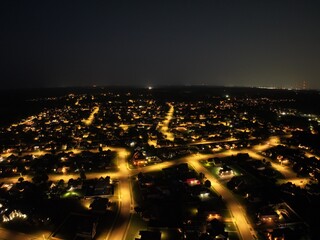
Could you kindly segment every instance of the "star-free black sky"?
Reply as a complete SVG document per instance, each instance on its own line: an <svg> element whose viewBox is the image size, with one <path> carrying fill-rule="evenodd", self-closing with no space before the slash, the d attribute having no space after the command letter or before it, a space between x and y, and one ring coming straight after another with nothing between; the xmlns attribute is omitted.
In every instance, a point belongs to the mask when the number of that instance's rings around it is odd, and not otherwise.
<svg viewBox="0 0 320 240"><path fill-rule="evenodd" d="M44 87L86 86L97 85L132 85L136 86L161 85L198 85L251 86L302 87L304 80L309 88L320 88L320 2L315 0L198 0L168 1L146 0L114 1L104 0L72 1L62 0L29 1L1 0L0 5L0 70L1 88Z"/></svg>

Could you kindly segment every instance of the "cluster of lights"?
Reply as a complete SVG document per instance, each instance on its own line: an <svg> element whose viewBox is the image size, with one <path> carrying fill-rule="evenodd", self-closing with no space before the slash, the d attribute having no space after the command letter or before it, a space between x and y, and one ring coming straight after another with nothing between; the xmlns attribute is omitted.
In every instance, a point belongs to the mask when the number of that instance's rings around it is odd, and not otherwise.
<svg viewBox="0 0 320 240"><path fill-rule="evenodd" d="M273 220L273 218L269 217L265 217L261 219L263 220L261 221L268 222L272 222Z"/></svg>
<svg viewBox="0 0 320 240"><path fill-rule="evenodd" d="M143 165L147 163L147 161L145 160L140 160L139 161L135 161L132 163L136 166L137 165Z"/></svg>
<svg viewBox="0 0 320 240"><path fill-rule="evenodd" d="M188 180L188 184L191 186L198 185L200 185L200 181L197 179L191 179L193 180Z"/></svg>
<svg viewBox="0 0 320 240"><path fill-rule="evenodd" d="M221 216L220 215L216 213L217 214L209 214L207 217L207 221L210 221L214 219L219 219L217 220L221 219Z"/></svg>
<svg viewBox="0 0 320 240"><path fill-rule="evenodd" d="M28 218L27 217L27 215L20 212L20 211L15 210L13 211L8 215L10 216L3 215L3 222L9 222L17 218L24 219Z"/></svg>
<svg viewBox="0 0 320 240"><path fill-rule="evenodd" d="M80 197L82 196L78 193L69 189L67 193L66 191L65 195L64 193L62 197L64 198L75 197Z"/></svg>
<svg viewBox="0 0 320 240"><path fill-rule="evenodd" d="M8 192L13 186L12 182L11 184L7 183L6 183L4 184L3 184L1 188L6 189Z"/></svg>
<svg viewBox="0 0 320 240"><path fill-rule="evenodd" d="M202 198L208 198L209 197L209 193L202 193L200 194L200 198L204 199Z"/></svg>
<svg viewBox="0 0 320 240"><path fill-rule="evenodd" d="M234 174L232 170L224 170L221 168L219 172L220 177L221 176Z"/></svg>

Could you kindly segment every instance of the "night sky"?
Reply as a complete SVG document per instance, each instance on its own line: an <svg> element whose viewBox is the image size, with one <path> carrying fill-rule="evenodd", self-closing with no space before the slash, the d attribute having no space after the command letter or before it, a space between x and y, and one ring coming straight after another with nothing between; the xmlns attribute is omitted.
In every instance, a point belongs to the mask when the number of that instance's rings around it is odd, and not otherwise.
<svg viewBox="0 0 320 240"><path fill-rule="evenodd" d="M0 5L0 67L1 89L47 87L128 85L132 86L183 85L246 86L284 87L302 88L304 80L308 88L320 88L320 1L314 0L230 0L158 1L154 0L142 1L110 1L106 0L96 1L59 1L55 0L31 1L1 0Z"/></svg>

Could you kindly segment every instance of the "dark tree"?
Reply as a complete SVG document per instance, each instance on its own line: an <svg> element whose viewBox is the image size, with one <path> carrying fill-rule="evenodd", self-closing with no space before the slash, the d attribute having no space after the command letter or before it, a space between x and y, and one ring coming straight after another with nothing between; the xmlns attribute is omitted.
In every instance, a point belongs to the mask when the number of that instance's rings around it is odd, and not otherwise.
<svg viewBox="0 0 320 240"><path fill-rule="evenodd" d="M204 184L206 186L204 187L210 188L211 186L211 182L208 180L206 180Z"/></svg>
<svg viewBox="0 0 320 240"><path fill-rule="evenodd" d="M32 182L35 184L45 183L47 182L49 178L48 175L44 172L37 172L35 176L32 178Z"/></svg>
<svg viewBox="0 0 320 240"><path fill-rule="evenodd" d="M80 179L82 180L86 180L86 176L85 171L81 170L83 171L80 171Z"/></svg>
<svg viewBox="0 0 320 240"><path fill-rule="evenodd" d="M208 232L210 236L214 236L214 237L219 235L220 234L225 234L224 228L225 230L225 225L217 219L213 219L213 220L209 222L208 227L207 233Z"/></svg>

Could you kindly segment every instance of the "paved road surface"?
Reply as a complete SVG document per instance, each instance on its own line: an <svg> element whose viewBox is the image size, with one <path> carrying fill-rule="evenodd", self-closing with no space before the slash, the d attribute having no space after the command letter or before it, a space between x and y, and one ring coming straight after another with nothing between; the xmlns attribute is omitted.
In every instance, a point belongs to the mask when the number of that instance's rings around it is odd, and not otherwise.
<svg viewBox="0 0 320 240"><path fill-rule="evenodd" d="M129 170L127 167L127 160L126 160L128 152L124 149L118 149L118 160L119 172L118 170L119 178L119 199L120 203L119 207L119 211L111 230L103 239L108 240L122 240L126 237L130 222L133 208L133 197L131 193L130 179Z"/></svg>
<svg viewBox="0 0 320 240"><path fill-rule="evenodd" d="M237 200L233 193L228 189L223 186L207 169L200 164L198 160L195 159L188 162L198 172L203 172L209 181L210 181L213 188L218 194L222 196L222 197L226 203L227 207L234 219L234 221L238 229L240 235L243 240L252 240L256 239L256 234L253 229L251 224L250 224L245 211L243 207Z"/></svg>

